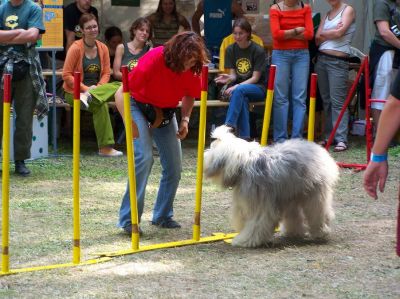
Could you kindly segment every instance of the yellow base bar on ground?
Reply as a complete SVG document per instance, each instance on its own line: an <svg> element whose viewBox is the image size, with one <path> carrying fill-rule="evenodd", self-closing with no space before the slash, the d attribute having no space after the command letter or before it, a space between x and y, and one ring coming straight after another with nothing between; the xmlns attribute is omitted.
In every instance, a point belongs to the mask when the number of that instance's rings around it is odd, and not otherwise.
<svg viewBox="0 0 400 299"><path fill-rule="evenodd" d="M184 240L165 243L156 244L144 246L140 246L139 249L135 250L129 249L110 252L97 253L96 255L103 257L112 257L133 254L141 252L156 250L167 248L171 248L192 245L196 244L205 243L219 241L226 239L233 238L236 234L215 233L213 236L205 237L201 238L197 241L193 239Z"/></svg>
<svg viewBox="0 0 400 299"><path fill-rule="evenodd" d="M13 269L8 272L0 272L0 276L10 275L27 272L41 271L46 270L57 269L71 267L81 266L86 265L90 265L105 262L112 260L108 257L102 257L100 258L99 258L88 260L84 262L78 263L72 263L58 264L41 266L25 268L17 269Z"/></svg>

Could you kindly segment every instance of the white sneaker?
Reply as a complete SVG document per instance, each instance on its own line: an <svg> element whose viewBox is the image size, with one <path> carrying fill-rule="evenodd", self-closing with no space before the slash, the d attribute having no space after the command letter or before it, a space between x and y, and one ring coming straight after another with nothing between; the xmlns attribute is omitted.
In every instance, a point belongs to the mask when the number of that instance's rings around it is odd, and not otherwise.
<svg viewBox="0 0 400 299"><path fill-rule="evenodd" d="M120 151L114 149L110 147L107 147L99 149L99 153L98 151L99 156L106 157L118 157L123 155L124 154Z"/></svg>

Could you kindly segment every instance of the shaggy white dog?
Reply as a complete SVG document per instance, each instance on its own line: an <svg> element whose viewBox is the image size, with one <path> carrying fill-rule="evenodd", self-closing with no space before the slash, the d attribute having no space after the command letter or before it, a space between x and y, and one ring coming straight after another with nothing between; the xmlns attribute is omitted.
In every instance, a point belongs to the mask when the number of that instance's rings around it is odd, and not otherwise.
<svg viewBox="0 0 400 299"><path fill-rule="evenodd" d="M248 247L255 247L266 245L272 241L275 227L281 223L281 230L283 235L291 237L304 237L307 231L314 238L326 238L330 231L330 223L334 216L332 205L332 199L333 187L337 180L339 172L336 163L325 149L314 143L302 140L290 140L270 146L262 147L258 142L249 142L235 137L227 126L220 126L213 131L211 137L216 139L205 153L204 160L204 175L225 188L232 187L233 191L233 226L239 233L232 241L233 246Z"/></svg>

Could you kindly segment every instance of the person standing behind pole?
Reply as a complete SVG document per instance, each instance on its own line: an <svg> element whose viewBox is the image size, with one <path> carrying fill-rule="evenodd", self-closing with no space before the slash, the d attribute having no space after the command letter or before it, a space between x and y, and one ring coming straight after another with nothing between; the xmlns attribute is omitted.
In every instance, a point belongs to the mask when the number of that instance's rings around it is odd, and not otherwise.
<svg viewBox="0 0 400 299"><path fill-rule="evenodd" d="M193 32L184 32L174 36L163 46L155 48L141 57L138 64L129 74L129 87L131 95L131 110L132 118L137 125L140 136L134 140L134 150L138 212L139 222L143 212L146 187L153 163L152 145L154 140L159 153L162 171L159 189L153 212L152 224L162 228L178 228L182 226L173 219L173 203L181 176L182 157L180 140L184 139L188 133L188 125L195 98L200 97L201 86L200 75L203 64L207 61L206 52L202 38ZM118 226L124 229L127 233L132 234L129 183L120 208ZM181 120L178 126L174 111L182 99L181 114ZM163 119L155 118L156 112L162 109Z"/></svg>
<svg viewBox="0 0 400 299"><path fill-rule="evenodd" d="M154 44L154 46L158 46L162 45L171 38L171 37L179 32L185 31L189 31L191 28L189 23L184 16L177 12L175 0L160 0L158 6L157 11L146 18L151 22L153 30L154 36L152 36L152 40Z"/></svg>
<svg viewBox="0 0 400 299"><path fill-rule="evenodd" d="M193 30L200 35L200 18L204 13L204 36L208 50L211 55L213 51L217 51L216 55L218 55L220 46L224 38L232 33L232 19L242 17L244 13L240 5L234 0L200 0L192 19L192 26Z"/></svg>
<svg viewBox="0 0 400 299"><path fill-rule="evenodd" d="M370 75L372 92L371 99L386 99L389 95L392 82L395 76L400 63L400 16L400 4L395 0L376 0L374 5L373 16L376 28L376 33L369 52L370 60ZM384 103L371 103L371 115L376 129Z"/></svg>
<svg viewBox="0 0 400 299"><path fill-rule="evenodd" d="M288 134L287 129L289 109L289 99L293 102L293 117L291 138L302 138L303 134L303 127L306 109L307 86L309 71L309 60L308 41L312 39L313 35L313 25L310 6L298 0L284 0L282 2L272 5L270 9L270 23L273 40L272 63L277 66L274 92L273 111L273 138L275 142L282 142L288 139Z"/></svg>
<svg viewBox="0 0 400 299"><path fill-rule="evenodd" d="M11 92L11 97L16 115L16 119L14 137L14 150L15 170L16 174L23 176L28 176L31 172L26 166L24 160L30 158L31 154L33 113L36 107L38 120L48 113L48 105L46 95L44 82L38 53L35 47L37 41L45 31L42 14L42 10L40 6L29 0L11 0L3 3L0 7L0 44L0 67L2 74L8 73L12 75ZM2 140L3 126L3 90L4 86L2 81L0 95L1 103L0 114L1 119L0 130L0 141Z"/></svg>
<svg viewBox="0 0 400 299"><path fill-rule="evenodd" d="M325 118L325 139L322 145L325 146L331 132L338 118L346 98L348 88L347 83L348 79L350 48L351 43L355 30L355 13L352 7L339 0L328 0L332 8L327 14L320 24L316 36L316 42L319 47L315 69L318 76L318 85L324 106ZM349 114L347 108L335 135L335 144L334 151L343 151L347 149L347 141Z"/></svg>

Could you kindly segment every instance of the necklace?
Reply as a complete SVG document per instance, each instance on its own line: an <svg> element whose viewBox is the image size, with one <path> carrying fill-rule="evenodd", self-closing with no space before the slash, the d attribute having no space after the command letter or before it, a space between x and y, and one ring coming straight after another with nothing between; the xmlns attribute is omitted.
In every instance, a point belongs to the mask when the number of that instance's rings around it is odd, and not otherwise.
<svg viewBox="0 0 400 299"><path fill-rule="evenodd" d="M83 39L84 45L89 48L93 49L96 45L96 43L92 44L94 45L90 45L84 40L86 39Z"/></svg>

